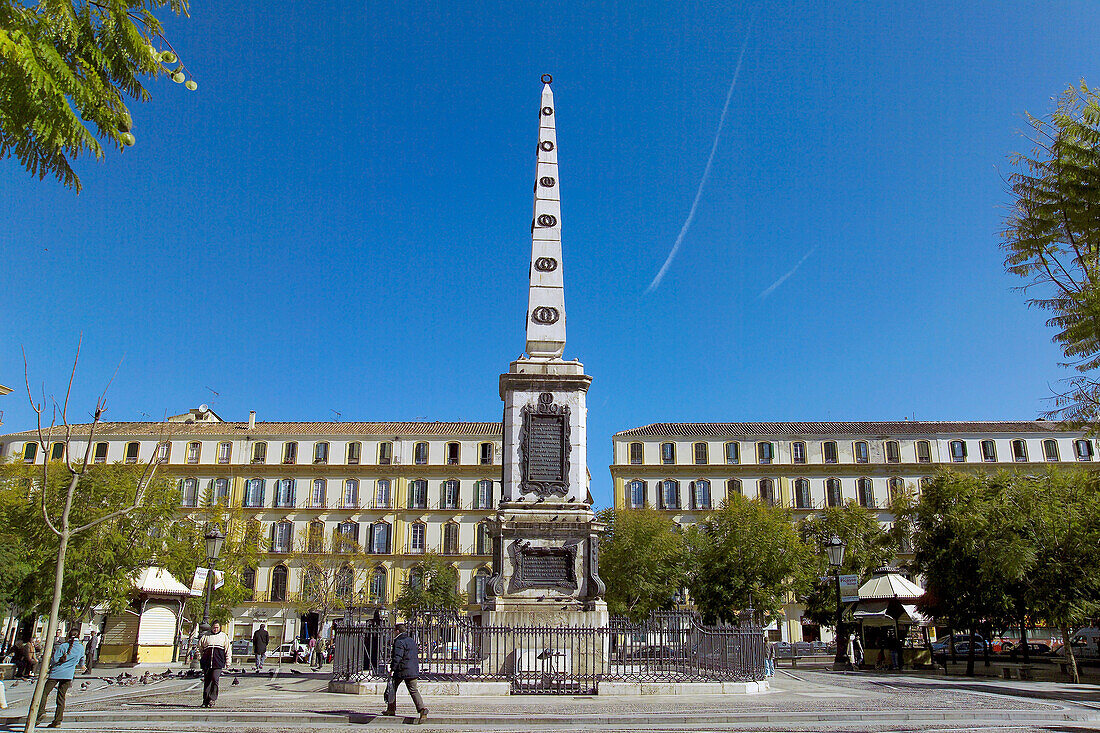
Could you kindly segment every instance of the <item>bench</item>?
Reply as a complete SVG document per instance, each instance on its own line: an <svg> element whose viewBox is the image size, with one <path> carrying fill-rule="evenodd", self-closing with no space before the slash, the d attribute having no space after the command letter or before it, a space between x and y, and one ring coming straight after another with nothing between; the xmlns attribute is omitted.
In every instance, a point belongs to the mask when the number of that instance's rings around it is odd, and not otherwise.
<svg viewBox="0 0 1100 733"><path fill-rule="evenodd" d="M1010 680L1016 678L1022 680L1034 680L1033 669L1031 665L1002 664L1001 666L1003 679Z"/></svg>

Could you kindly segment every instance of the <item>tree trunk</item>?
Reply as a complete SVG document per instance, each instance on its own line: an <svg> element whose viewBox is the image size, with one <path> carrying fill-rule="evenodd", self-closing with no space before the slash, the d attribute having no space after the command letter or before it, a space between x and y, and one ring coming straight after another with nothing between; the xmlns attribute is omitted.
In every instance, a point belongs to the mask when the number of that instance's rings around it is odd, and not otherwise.
<svg viewBox="0 0 1100 733"><path fill-rule="evenodd" d="M952 663L956 663L957 658L955 650L955 635L953 627L949 629L949 635L948 654Z"/></svg>
<svg viewBox="0 0 1100 733"><path fill-rule="evenodd" d="M986 632L983 648L984 666L988 668L991 666L990 657L990 651L992 632L992 623L987 623L985 627Z"/></svg>
<svg viewBox="0 0 1100 733"><path fill-rule="evenodd" d="M969 641L967 657L966 675L972 678L975 674L974 667L976 651L974 641L974 632L972 627L968 631L968 637Z"/></svg>
<svg viewBox="0 0 1100 733"><path fill-rule="evenodd" d="M1021 614L1020 619L1020 643L1022 647L1023 661L1025 665L1030 664L1030 657L1026 627L1026 614Z"/></svg>
<svg viewBox="0 0 1100 733"><path fill-rule="evenodd" d="M1071 676L1073 684L1079 684L1080 680L1075 656L1073 652L1068 626L1064 624L1060 626L1063 639L1063 650Z"/></svg>
<svg viewBox="0 0 1100 733"><path fill-rule="evenodd" d="M60 536L54 584L53 597L39 673L34 692L31 701L24 729L25 733L34 733L37 711L42 701L54 645L54 640L58 625L58 616L63 584L65 560L69 538L67 527Z"/></svg>

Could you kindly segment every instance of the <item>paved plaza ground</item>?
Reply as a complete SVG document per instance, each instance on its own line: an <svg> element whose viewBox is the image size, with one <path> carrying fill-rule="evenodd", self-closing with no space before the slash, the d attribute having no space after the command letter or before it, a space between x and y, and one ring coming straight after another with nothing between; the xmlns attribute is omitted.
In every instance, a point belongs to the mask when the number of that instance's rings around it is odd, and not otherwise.
<svg viewBox="0 0 1100 733"><path fill-rule="evenodd" d="M1057 731L1063 733L1100 729L1100 685L1007 681L907 674L844 673L780 669L768 693L749 695L605 697L539 696L481 697L426 697L431 714L422 730L501 731L556 730L585 731L670 730L715 731L743 730L934 731ZM111 731L350 731L409 728L415 712L403 688L399 697L398 718L381 718L382 701L375 696L341 695L327 692L327 676L285 666L276 676L247 674L224 676L217 708L201 709L201 684L198 679L173 677L152 684L121 687L99 678L78 677L71 693L64 728L68 730ZM18 729L14 717L24 715L32 685L8 683L7 731Z"/></svg>

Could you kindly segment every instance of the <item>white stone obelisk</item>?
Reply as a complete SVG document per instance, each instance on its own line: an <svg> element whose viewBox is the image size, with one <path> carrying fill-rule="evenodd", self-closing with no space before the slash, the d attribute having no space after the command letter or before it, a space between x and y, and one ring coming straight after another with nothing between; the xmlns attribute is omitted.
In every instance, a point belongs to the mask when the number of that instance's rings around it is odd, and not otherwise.
<svg viewBox="0 0 1100 733"><path fill-rule="evenodd" d="M564 283L562 264L561 210L556 128L557 113L548 75L544 75L541 99L526 332L526 355L511 364L508 372L500 376L500 396L504 403L502 500L494 523L494 572L483 608L492 614L492 623L517 624L551 622L592 626L606 622L603 581L598 577L598 541L603 525L595 521L591 506L586 448L586 394L592 380L579 361L562 360L566 341Z"/></svg>

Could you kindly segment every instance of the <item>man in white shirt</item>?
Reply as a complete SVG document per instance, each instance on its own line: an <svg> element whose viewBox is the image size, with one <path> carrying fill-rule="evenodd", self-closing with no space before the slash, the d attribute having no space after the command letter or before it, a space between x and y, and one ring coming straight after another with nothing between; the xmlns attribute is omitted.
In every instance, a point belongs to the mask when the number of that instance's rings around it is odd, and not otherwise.
<svg viewBox="0 0 1100 733"><path fill-rule="evenodd" d="M201 637L199 643L200 665L203 672L203 707L213 708L219 693L219 680L223 670L231 660L231 641L226 633L222 632L220 623L216 621L212 624L211 633Z"/></svg>

